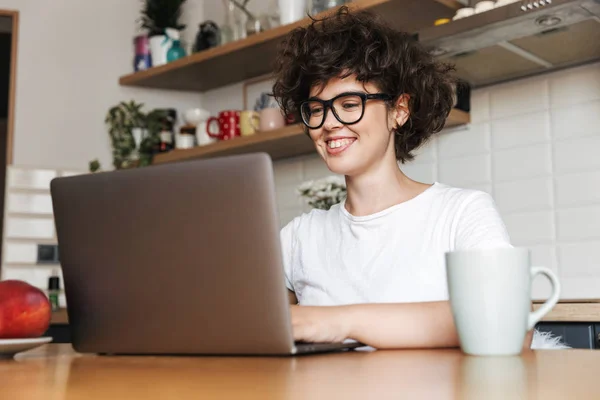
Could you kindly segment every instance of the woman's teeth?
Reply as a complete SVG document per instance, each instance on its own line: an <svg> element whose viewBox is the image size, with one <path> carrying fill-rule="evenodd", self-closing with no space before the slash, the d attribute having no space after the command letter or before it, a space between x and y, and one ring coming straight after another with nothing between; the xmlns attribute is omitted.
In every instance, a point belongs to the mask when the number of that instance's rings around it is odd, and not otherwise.
<svg viewBox="0 0 600 400"><path fill-rule="evenodd" d="M329 148L337 148L345 146L353 142L355 140L353 139L338 139L336 140L332 140L327 143Z"/></svg>

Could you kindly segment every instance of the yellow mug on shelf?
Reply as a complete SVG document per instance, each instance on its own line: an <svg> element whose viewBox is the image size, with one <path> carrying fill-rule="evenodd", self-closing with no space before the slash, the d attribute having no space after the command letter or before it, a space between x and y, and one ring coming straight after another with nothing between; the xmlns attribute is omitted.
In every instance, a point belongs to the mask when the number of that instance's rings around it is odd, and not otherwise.
<svg viewBox="0 0 600 400"><path fill-rule="evenodd" d="M259 130L260 118L258 112L254 111L242 111L240 117L240 128L242 136L247 136L255 134Z"/></svg>

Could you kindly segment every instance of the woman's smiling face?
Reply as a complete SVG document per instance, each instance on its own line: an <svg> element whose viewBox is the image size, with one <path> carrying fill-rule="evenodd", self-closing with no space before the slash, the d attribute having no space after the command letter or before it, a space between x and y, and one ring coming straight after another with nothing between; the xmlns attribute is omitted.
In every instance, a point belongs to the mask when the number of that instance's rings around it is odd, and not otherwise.
<svg viewBox="0 0 600 400"><path fill-rule="evenodd" d="M390 111L385 101L378 99L368 99L364 104L364 113L360 121L354 124L344 124L337 119L331 109L324 110L316 103L315 111L322 114L325 110L325 119L321 127L307 130L317 150L330 170L336 174L355 176L369 170L371 166L390 156L395 159L393 134L392 129L396 123L398 117L394 111ZM381 92L375 84L356 81L354 74L344 78L333 78L324 86L312 86L308 97L327 101L343 93L354 92L370 94L377 94ZM361 98L353 97L344 97L334 103L339 116L344 120L344 116L351 116L358 111L358 117L362 106Z"/></svg>

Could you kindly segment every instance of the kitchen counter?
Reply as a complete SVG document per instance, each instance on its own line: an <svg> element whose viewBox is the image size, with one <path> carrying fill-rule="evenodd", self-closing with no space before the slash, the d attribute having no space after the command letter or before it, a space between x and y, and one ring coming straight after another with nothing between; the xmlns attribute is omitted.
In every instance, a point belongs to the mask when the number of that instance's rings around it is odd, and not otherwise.
<svg viewBox="0 0 600 400"><path fill-rule="evenodd" d="M597 378L600 373L600 352L585 350L562 350L528 351L518 357L468 357L456 349L355 352L294 357L207 357L103 356L76 354L69 345L51 344L17 355L15 360L0 360L0 374L2 378L2 398L35 400L96 399L219 399L383 399L392 398L421 399L577 399L592 398L597 389Z"/></svg>
<svg viewBox="0 0 600 400"><path fill-rule="evenodd" d="M566 299L561 301L541 320L548 322L600 322L600 299ZM534 309L538 309L544 301L534 301Z"/></svg>

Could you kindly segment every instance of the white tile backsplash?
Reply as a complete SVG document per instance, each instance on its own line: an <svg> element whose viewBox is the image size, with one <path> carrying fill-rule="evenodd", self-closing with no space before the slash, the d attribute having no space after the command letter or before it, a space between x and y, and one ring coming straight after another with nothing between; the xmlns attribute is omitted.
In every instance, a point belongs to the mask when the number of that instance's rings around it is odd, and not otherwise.
<svg viewBox="0 0 600 400"><path fill-rule="evenodd" d="M16 238L50 239L54 237L54 221L50 219L22 218L14 217L9 217L6 219L5 230L6 228L5 234L7 239Z"/></svg>
<svg viewBox="0 0 600 400"><path fill-rule="evenodd" d="M4 249L4 262L9 264L14 263L29 263L33 264L37 262L37 245L34 243L20 243L6 242Z"/></svg>
<svg viewBox="0 0 600 400"><path fill-rule="evenodd" d="M464 185L463 188L477 190L485 192L491 195L493 195L493 188L491 184L471 184L469 185Z"/></svg>
<svg viewBox="0 0 600 400"><path fill-rule="evenodd" d="M550 90L550 103L551 107L561 107L567 105L587 102L600 99L600 63L596 63L591 65L567 70L552 75L549 80Z"/></svg>
<svg viewBox="0 0 600 400"><path fill-rule="evenodd" d="M20 280L25 281L31 284L34 284L35 278L35 270L32 268L19 267L19 266L15 267L7 265L2 265L2 273L1 280Z"/></svg>
<svg viewBox="0 0 600 400"><path fill-rule="evenodd" d="M556 246L552 245L534 245L528 247L531 252L531 262L533 266L538 266L550 268L554 272L558 273L557 251Z"/></svg>
<svg viewBox="0 0 600 400"><path fill-rule="evenodd" d="M415 162L401 165L400 169L409 177L414 180L425 183L434 183L437 179L436 173L437 169L435 163L413 163Z"/></svg>
<svg viewBox="0 0 600 400"><path fill-rule="evenodd" d="M570 207L580 205L585 205L600 202L600 170L587 172L561 175L555 177L556 203L558 207Z"/></svg>
<svg viewBox="0 0 600 400"><path fill-rule="evenodd" d="M490 101L491 107L491 119L497 119L544 110L549 108L548 87L548 82L545 76L512 82L505 84L499 85L491 89Z"/></svg>
<svg viewBox="0 0 600 400"><path fill-rule="evenodd" d="M436 161L436 157L438 142L438 140L435 136L425 143L425 144L413 151L414 158L413 163L427 163Z"/></svg>
<svg viewBox="0 0 600 400"><path fill-rule="evenodd" d="M550 268L554 272L559 275L557 264L557 255L555 246L551 245L538 245L536 246L529 246L531 253L531 262L533 266L544 267ZM551 293L551 285L549 280L543 275L537 275L534 279L532 285L532 298L537 299L547 299Z"/></svg>
<svg viewBox="0 0 600 400"><path fill-rule="evenodd" d="M557 211L557 223L558 239L562 241L584 240L595 239L600 240L600 205L575 208L571 209L565 209Z"/></svg>
<svg viewBox="0 0 600 400"><path fill-rule="evenodd" d="M551 129L553 138L557 139L561 139L586 136L600 135L600 101L596 101L589 103L585 103L573 106L567 106L551 110Z"/></svg>
<svg viewBox="0 0 600 400"><path fill-rule="evenodd" d="M8 193L6 197L7 201L7 212L20 213L44 214L48 215L53 213L52 204L52 200L50 194L15 193Z"/></svg>
<svg viewBox="0 0 600 400"><path fill-rule="evenodd" d="M438 156L439 160L479 154L488 153L490 149L490 123L482 123L469 125L460 129L455 129L449 132L442 132L438 139Z"/></svg>
<svg viewBox="0 0 600 400"><path fill-rule="evenodd" d="M498 182L546 176L552 174L551 148L551 144L541 144L541 145L522 147L506 150L497 151L493 153L493 162L494 180Z"/></svg>
<svg viewBox="0 0 600 400"><path fill-rule="evenodd" d="M559 277L561 286L561 299L598 299L598 289L600 286L600 278L587 276L585 277L566 277L561 274Z"/></svg>
<svg viewBox="0 0 600 400"><path fill-rule="evenodd" d="M463 187L475 184L479 184L491 182L491 163L489 154L483 154L485 155L469 156L446 160L441 160L438 164L438 175L440 182L454 186Z"/></svg>
<svg viewBox="0 0 600 400"><path fill-rule="evenodd" d="M588 170L600 170L600 129L597 136L567 140L557 141L554 146L554 169L557 174L569 172Z"/></svg>
<svg viewBox="0 0 600 400"><path fill-rule="evenodd" d="M512 243L517 246L540 244L551 244L554 238L554 219L552 211L540 211L536 212L531 212L515 214L501 214L508 230Z"/></svg>
<svg viewBox="0 0 600 400"><path fill-rule="evenodd" d="M470 113L471 121L474 124L476 124L489 121L491 117L490 112L490 92L487 88L485 89L477 89L472 91L471 98L471 103L472 105Z"/></svg>
<svg viewBox="0 0 600 400"><path fill-rule="evenodd" d="M561 276L570 277L596 277L600 276L600 241L592 241L588 242L583 242L563 244L559 245L559 257Z"/></svg>
<svg viewBox="0 0 600 400"><path fill-rule="evenodd" d="M546 142L550 141L550 112L546 110L544 111L521 115L513 117L496 120L491 123L492 141L493 149L503 149Z"/></svg>
<svg viewBox="0 0 600 400"><path fill-rule="evenodd" d="M548 210L552 210L553 206L553 183L551 177L495 183L494 187L494 198L499 209L504 213L509 213L523 211Z"/></svg>
<svg viewBox="0 0 600 400"><path fill-rule="evenodd" d="M57 176L57 172L53 170L16 168L11 168L7 171L8 179L8 185L10 188L33 189L42 189L49 190L51 180Z"/></svg>

